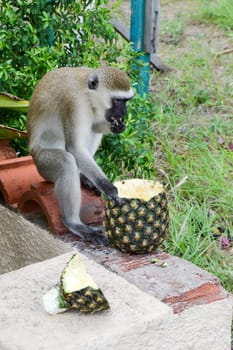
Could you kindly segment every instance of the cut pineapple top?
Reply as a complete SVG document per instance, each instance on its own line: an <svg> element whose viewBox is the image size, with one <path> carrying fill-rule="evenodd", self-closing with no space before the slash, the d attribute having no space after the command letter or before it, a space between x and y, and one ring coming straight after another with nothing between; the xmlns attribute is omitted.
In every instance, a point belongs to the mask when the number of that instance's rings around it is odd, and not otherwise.
<svg viewBox="0 0 233 350"><path fill-rule="evenodd" d="M74 255L63 271L62 276L62 286L65 293L70 293L72 292L81 290L87 287L91 287L94 289L98 289L98 287L90 275L87 273L86 268L83 262L79 256L78 255Z"/></svg>
<svg viewBox="0 0 233 350"><path fill-rule="evenodd" d="M155 182L151 180L135 179L131 179L127 180L124 180L115 182L114 184L117 188L119 197L124 198L136 198L141 199L147 201L154 197L158 195L159 193L164 192L164 188L162 184L157 181Z"/></svg>

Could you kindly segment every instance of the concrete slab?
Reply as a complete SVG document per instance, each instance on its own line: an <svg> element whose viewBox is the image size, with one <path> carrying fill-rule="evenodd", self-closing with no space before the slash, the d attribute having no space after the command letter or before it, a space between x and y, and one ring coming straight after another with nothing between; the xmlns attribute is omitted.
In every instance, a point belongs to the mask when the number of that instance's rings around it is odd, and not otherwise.
<svg viewBox="0 0 233 350"><path fill-rule="evenodd" d="M42 308L42 295L58 281L61 272L72 253L68 253L55 258L31 265L15 271L0 276L0 350L7 350L92 350L128 350L132 348L136 350L168 349L179 350L230 350L230 329L232 310L232 300L228 298L207 304L193 306L178 314L173 314L172 309L149 294L143 292L119 276L107 270L93 261L84 257L88 270L104 293L110 304L112 310L97 314L85 315L74 311L54 316L48 315Z"/></svg>
<svg viewBox="0 0 233 350"><path fill-rule="evenodd" d="M95 315L85 315L75 312L69 312L53 317L44 312L41 302L42 295L58 281L61 272L72 252L50 260L45 260L71 250L71 246L55 238L48 232L29 222L16 213L0 206L0 266L3 272L15 269L19 270L3 274L0 278L0 350L70 350L77 349L106 350L146 349L175 350L230 350L230 331L232 315L232 298L221 286L218 279L187 261L162 253L135 256L121 253L113 249L93 246L80 242L73 243L74 248L86 255L85 260L89 271L103 291L112 307L110 311ZM158 263L152 263L153 259L158 259ZM32 265L19 269L28 264ZM66 240L71 241L68 235ZM31 263L44 260L40 263Z"/></svg>
<svg viewBox="0 0 233 350"><path fill-rule="evenodd" d="M34 264L18 270L0 276L1 291L0 296L0 350L74 350L94 350L117 349L128 350L132 347L136 349L154 349L162 342L156 338L158 330L164 331L167 327L166 323L172 316L172 310L167 306L151 296L143 292L120 277L92 261L84 258L89 272L94 278L96 282L102 289L111 306L111 310L103 313L87 315L73 311L53 316L48 315L42 308L41 299L43 294L58 281L61 271L72 254L65 254L56 258Z"/></svg>

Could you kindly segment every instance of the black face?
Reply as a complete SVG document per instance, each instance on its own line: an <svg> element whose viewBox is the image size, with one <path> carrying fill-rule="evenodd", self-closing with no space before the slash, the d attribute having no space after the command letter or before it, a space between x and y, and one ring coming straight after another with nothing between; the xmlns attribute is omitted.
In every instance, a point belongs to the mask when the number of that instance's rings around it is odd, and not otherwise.
<svg viewBox="0 0 233 350"><path fill-rule="evenodd" d="M128 100L129 99L121 98L112 98L112 107L106 111L105 117L107 121L111 123L110 130L114 133L120 133L124 131L126 126L125 125L125 118L127 111L126 104Z"/></svg>

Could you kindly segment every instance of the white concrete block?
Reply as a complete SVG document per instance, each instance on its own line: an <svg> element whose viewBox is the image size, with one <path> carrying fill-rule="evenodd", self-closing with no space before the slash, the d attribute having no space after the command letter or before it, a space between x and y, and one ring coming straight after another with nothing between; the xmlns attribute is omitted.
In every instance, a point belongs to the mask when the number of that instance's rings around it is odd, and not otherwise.
<svg viewBox="0 0 233 350"><path fill-rule="evenodd" d="M7 350L83 350L105 350L114 349L129 350L132 346L133 350L141 350L143 345L145 349L155 349L155 344L159 345L156 339L157 328L166 328L166 322L172 315L172 309L153 297L143 292L120 277L92 261L85 259L88 270L104 293L110 304L111 310L106 312L88 315L73 311L68 312L54 316L49 315L43 310L41 300L44 293L58 281L62 270L71 255L69 253L53 259L31 265L4 275L0 276L0 350Z"/></svg>
<svg viewBox="0 0 233 350"><path fill-rule="evenodd" d="M174 314L171 308L151 295L141 291L136 287L114 273L107 270L93 261L83 257L89 272L102 290L109 302L111 307L110 311L94 314L84 314L74 311L68 311L62 314L51 316L44 311L42 305L42 296L58 281L62 270L69 259L72 253L68 253L55 258L34 264L0 276L0 350L7 350L142 350L230 350L230 329L232 313L232 299L229 295L221 300L199 305L195 305L180 313Z"/></svg>

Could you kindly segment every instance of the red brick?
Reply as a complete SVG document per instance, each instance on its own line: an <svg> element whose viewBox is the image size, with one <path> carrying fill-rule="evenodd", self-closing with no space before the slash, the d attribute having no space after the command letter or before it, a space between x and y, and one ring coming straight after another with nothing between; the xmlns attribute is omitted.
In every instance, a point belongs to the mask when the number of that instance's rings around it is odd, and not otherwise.
<svg viewBox="0 0 233 350"><path fill-rule="evenodd" d="M99 247L95 247L82 241L72 244L85 254L111 271L118 274L129 282L133 284L143 291L152 295L172 307L174 313L179 313L196 305L206 304L229 297L229 295L221 286L219 279L189 262L185 260L175 257L163 252L156 252L144 255L131 255L122 253L116 249Z"/></svg>
<svg viewBox="0 0 233 350"><path fill-rule="evenodd" d="M57 234L63 234L68 232L68 230L63 224L61 220L61 211L57 200L54 194L53 190L54 184L44 181L36 184L33 184L29 190L23 194L19 202L19 210L26 213L28 212L41 211L44 215L48 223L49 229L53 232Z"/></svg>
<svg viewBox="0 0 233 350"><path fill-rule="evenodd" d="M30 190L23 194L19 202L19 210L22 212L26 212L41 211L46 218L50 229L53 233L60 235L69 232L62 222L61 216L61 212L59 204L53 190L54 186L52 183L46 182L45 181L37 184L32 185ZM103 203L101 197L93 192L86 189L82 187L82 201L80 217L85 224L89 224L102 225L103 221Z"/></svg>
<svg viewBox="0 0 233 350"><path fill-rule="evenodd" d="M23 194L30 189L32 183L37 183L43 180L43 179L39 174L33 162L32 157L28 156L27 157L23 157L0 161L0 192L2 193L5 203L10 206L16 208L20 199Z"/></svg>
<svg viewBox="0 0 233 350"><path fill-rule="evenodd" d="M220 285L213 284L213 283L208 282L196 288L190 290L178 296L174 297L168 297L162 300L164 302L172 307L174 311L174 313L179 313L186 309L187 308L196 305L206 304L226 298L226 293L223 292L223 290Z"/></svg>
<svg viewBox="0 0 233 350"><path fill-rule="evenodd" d="M10 159L16 158L17 157L15 149L14 149L10 143L10 141L6 140L0 140L0 161Z"/></svg>

